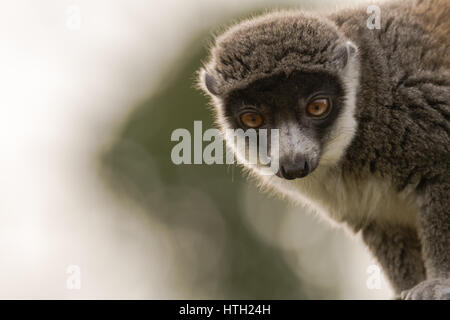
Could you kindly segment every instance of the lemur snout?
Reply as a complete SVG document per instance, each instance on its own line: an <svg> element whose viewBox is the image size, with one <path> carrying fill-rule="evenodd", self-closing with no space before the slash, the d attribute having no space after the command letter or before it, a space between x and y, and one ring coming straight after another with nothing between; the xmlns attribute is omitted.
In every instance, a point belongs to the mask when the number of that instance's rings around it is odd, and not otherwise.
<svg viewBox="0 0 450 320"><path fill-rule="evenodd" d="M313 171L316 167L315 161L311 161L304 156L296 156L295 159L290 158L286 158L280 159L280 166L278 171L276 175L281 178L287 179L288 180L292 180L298 178L302 178L306 176Z"/></svg>

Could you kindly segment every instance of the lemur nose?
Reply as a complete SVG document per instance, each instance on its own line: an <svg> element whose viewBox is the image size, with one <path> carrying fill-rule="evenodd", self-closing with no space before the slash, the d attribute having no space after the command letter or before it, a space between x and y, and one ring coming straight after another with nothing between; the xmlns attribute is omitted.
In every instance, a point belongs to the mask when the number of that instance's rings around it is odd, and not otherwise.
<svg viewBox="0 0 450 320"><path fill-rule="evenodd" d="M311 170L310 169L311 167L308 160L302 156L298 156L294 159L280 159L280 167L277 176L288 180L292 180L298 178L302 178L309 174Z"/></svg>

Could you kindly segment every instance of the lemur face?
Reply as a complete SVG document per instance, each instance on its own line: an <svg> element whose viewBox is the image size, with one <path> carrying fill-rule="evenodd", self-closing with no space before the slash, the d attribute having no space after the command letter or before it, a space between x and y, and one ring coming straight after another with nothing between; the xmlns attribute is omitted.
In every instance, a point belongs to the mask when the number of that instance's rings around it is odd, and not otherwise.
<svg viewBox="0 0 450 320"><path fill-rule="evenodd" d="M359 62L357 47L340 32L334 24L314 16L296 12L271 14L249 21L245 21L232 28L216 39L209 61L200 72L199 85L213 100L218 121L222 130L230 128L279 129L279 159L277 175L281 178L288 179L302 178L311 173L319 166L332 166L341 160L356 131L357 125L354 117L359 79Z"/></svg>
<svg viewBox="0 0 450 320"><path fill-rule="evenodd" d="M282 74L259 80L251 84L247 88L231 92L228 96L223 99L223 109L221 122L228 128L236 129L241 128L245 130L250 128L259 129L279 129L279 169L276 176L290 180L304 177L315 170L320 161L323 145L331 137L333 125L344 107L344 93L338 79L325 73L305 73L295 72L288 76Z"/></svg>

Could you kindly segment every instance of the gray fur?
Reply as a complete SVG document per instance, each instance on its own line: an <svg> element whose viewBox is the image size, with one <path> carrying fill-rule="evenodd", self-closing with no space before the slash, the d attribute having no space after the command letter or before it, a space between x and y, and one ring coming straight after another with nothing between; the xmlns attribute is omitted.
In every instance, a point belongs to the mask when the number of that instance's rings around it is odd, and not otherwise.
<svg viewBox="0 0 450 320"><path fill-rule="evenodd" d="M327 73L345 93L339 99L343 114L337 116L329 132L319 139L322 149L335 138L342 141L337 159L330 162L324 153L316 171L309 177L287 182L276 177L269 179L261 177L261 181L276 191L311 205L317 211L324 211L335 220L344 223L356 232L362 230L364 241L376 256L390 279L397 294L405 290L402 298L448 298L450 271L450 121L450 2L446 0L417 0L381 4L382 24L380 30L366 28L367 16L365 8L342 11L328 16L313 15L301 12L278 12L246 21L233 27L217 39L209 61L202 72L200 81L203 88L213 98L221 128L232 127L227 111L229 98L238 92L252 94L260 81L271 81L281 74L287 79L294 73ZM290 110L284 105L281 109L288 116ZM279 95L280 102L292 103ZM358 74L354 82L348 74ZM351 90L356 90L353 100Z"/></svg>
<svg viewBox="0 0 450 320"><path fill-rule="evenodd" d="M416 231L410 228L398 226L389 226L385 228L375 224L366 227L363 231L363 239L370 247L372 251L378 258L379 262L391 279L392 285L397 293L411 288L419 282L425 280L425 268L422 262L421 245Z"/></svg>

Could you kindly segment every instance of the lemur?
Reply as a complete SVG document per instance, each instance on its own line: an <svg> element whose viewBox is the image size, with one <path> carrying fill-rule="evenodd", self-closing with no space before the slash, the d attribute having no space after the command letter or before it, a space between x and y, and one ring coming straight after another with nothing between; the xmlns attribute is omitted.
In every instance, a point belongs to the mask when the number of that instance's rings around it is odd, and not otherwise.
<svg viewBox="0 0 450 320"><path fill-rule="evenodd" d="M260 175L252 167L248 168L264 188L274 191L339 223L356 233L361 232L363 240L375 256L387 275L397 296L402 299L450 299L450 71L450 0L412 0L380 3L381 24L379 29L367 27L368 15L365 6L326 14L298 11L277 11L240 22L216 38L211 50L209 59L199 73L199 85L211 98L218 125L222 132L228 129L279 129L279 171L270 176Z"/></svg>

